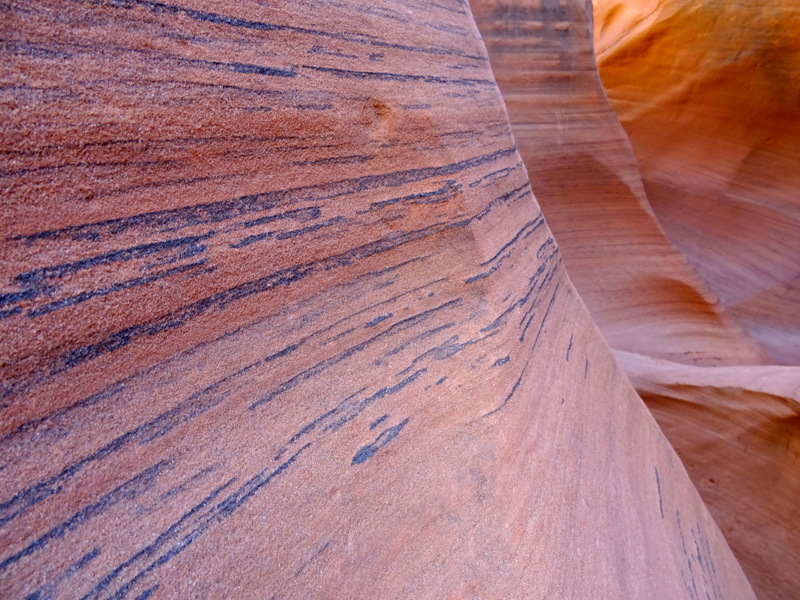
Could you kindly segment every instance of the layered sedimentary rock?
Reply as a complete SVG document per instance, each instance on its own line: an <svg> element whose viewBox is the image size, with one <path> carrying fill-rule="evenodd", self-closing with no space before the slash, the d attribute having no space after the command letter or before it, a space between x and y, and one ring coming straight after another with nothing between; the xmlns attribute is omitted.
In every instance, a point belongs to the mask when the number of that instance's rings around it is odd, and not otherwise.
<svg viewBox="0 0 800 600"><path fill-rule="evenodd" d="M682 2L615 3L603 1L596 3L598 63L607 91L632 141L651 204L670 237L719 296L726 313L736 318L767 352L773 362L784 365L800 365L800 206L797 192L800 180L800 48L797 44L800 9L796 3ZM725 369L700 371L628 357L624 362L637 387L681 456L748 574L760 598L776 600L793 596L800 587L800 534L796 499L800 494L800 459L796 444L800 436L800 410L796 391L800 378L797 368L744 368L732 374ZM766 391L765 381L779 389Z"/></svg>
<svg viewBox="0 0 800 600"><path fill-rule="evenodd" d="M602 0L597 2L598 60L603 82L635 149L649 199L670 238L692 262L727 309L765 349L775 364L800 365L800 193L800 5L796 2L764 2L657 0L631 3Z"/></svg>
<svg viewBox="0 0 800 600"><path fill-rule="evenodd" d="M5 7L4 89L7 114L2 137L2 415L0 487L0 584L8 596L33 598L584 597L753 598L748 582L677 458L616 363L571 285L530 187L474 22L465 3L229 3L130 2L12 4Z"/></svg>
<svg viewBox="0 0 800 600"><path fill-rule="evenodd" d="M503 94L520 151L531 176L532 187L563 252L570 275L608 342L615 348L691 364L759 364L767 361L762 349L745 334L741 327L720 311L716 297L665 236L648 203L629 142L603 91L594 61L590 1L542 2L535 0L479 0L473 4L499 86Z"/></svg>
<svg viewBox="0 0 800 600"><path fill-rule="evenodd" d="M762 598L789 598L800 585L796 565L800 559L796 498L800 495L800 467L796 445L800 412L795 390L800 383L797 369L749 367L731 372L730 365L759 365L770 361L762 349L729 315L740 316L734 307L720 304L715 295L664 235L647 200L631 147L605 96L596 71L592 49L591 6L585 2L559 3L482 1L475 3L477 20L487 44L495 75L505 98L520 150L531 175L531 184L553 230L572 279L608 342L617 350L624 367L678 451ZM636 78L641 70L652 69L653 78L671 73L670 85L690 85L673 71L657 72L649 54L640 53L627 57L641 69L629 74L621 64L616 75L623 91L646 83ZM616 3L602 24L625 45L631 32L618 26L629 5ZM749 249L744 236L726 258L729 272L740 268L736 260ZM797 307L783 306L774 317L797 326ZM772 397L759 386L772 378L784 382ZM792 252L771 258L783 272L793 259ZM688 209L693 218L723 220L726 213L700 216ZM675 185L689 184L680 171L671 175ZM656 132L677 136L675 125ZM774 268L766 261L757 267L765 272ZM655 150L650 158L656 166L661 158ZM659 31L674 38L669 24ZM781 340L792 340L791 326ZM702 372L702 386L691 379ZM783 238L777 244L792 244L794 239ZM698 159L695 170L706 168ZM729 365L722 369L702 368L711 366Z"/></svg>
<svg viewBox="0 0 800 600"><path fill-rule="evenodd" d="M732 307L722 307L706 284L665 237L647 199L630 144L601 88L592 51L591 4L582 2L562 3L482 0L475 3L477 21L486 42L494 71L506 102L520 151L529 171L532 186L558 242L571 277L608 342L618 351L622 364L682 458L762 598L787 598L800 586L794 566L800 559L797 500L800 495L800 468L796 444L800 414L797 397L800 375L796 369L749 367L732 371L730 365L757 365L770 361L758 345L727 313ZM624 27L600 32L626 41L631 33ZM614 19L603 21L606 27L619 24L626 5L617 5ZM775 316L797 324L796 306ZM616 78L627 83L637 76L620 66ZM768 394L761 386L772 378L784 383ZM644 70L652 67L647 56L630 56ZM729 257L729 270L739 269L735 257ZM780 257L779 271L793 260ZM659 164L660 157L653 148L652 164ZM677 36L664 24L664 35ZM719 370L699 367L729 365ZM692 380L702 373L702 385ZM733 251L750 250L740 244ZM758 267L769 271L769 262Z"/></svg>
<svg viewBox="0 0 800 600"><path fill-rule="evenodd" d="M759 598L780 600L793 597L800 588L800 575L796 567L800 558L800 505L797 501L800 491L800 368L783 366L701 367L670 363L619 351L617 357L667 436L674 444L692 478L743 566Z"/></svg>

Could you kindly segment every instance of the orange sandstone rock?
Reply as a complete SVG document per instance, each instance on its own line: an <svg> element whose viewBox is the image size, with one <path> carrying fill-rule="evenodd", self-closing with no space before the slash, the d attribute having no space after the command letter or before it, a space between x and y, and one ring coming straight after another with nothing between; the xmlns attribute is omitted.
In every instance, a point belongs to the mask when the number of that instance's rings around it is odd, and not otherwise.
<svg viewBox="0 0 800 600"><path fill-rule="evenodd" d="M788 598L800 586L795 565L800 561L797 503L800 467L794 442L800 435L795 388L800 382L797 371L754 366L698 369L689 365L764 365L770 359L730 316L742 317L741 307L722 306L704 282L665 237L647 199L631 147L602 90L593 59L590 4L581 2L560 3L480 1L473 4L534 190L557 239L571 277L607 340L625 359L621 362L682 458L762 598ZM618 88L609 92L626 98L636 93L652 114L663 108L660 96L646 97L655 79L661 85L694 89L691 73L655 68L669 58L668 43L687 33L670 29L693 19L692 9L658 25L659 37L647 38L648 27L660 18L655 4L599 3L599 39L614 38L618 47L637 50L608 56ZM712 168L684 147L695 133L664 123L656 132L645 128L654 121L645 111L634 134L644 139L681 136L675 148L649 148L649 172L669 164L673 156L683 152L694 163L670 176L675 185L691 184L691 175ZM740 258L753 250L746 240L768 233L763 227L717 248L714 260L731 262L720 266L729 272L750 267ZM786 330L770 342L772 349L797 339L798 306L776 303L770 320L784 322ZM711 216L681 207L681 213L696 220L698 237L713 238L736 208L721 210ZM790 276L796 264L792 247L783 255L760 255L759 271L776 270L776 277ZM789 217L775 243L791 246L798 236L787 233L794 227ZM784 384L772 397L759 388L765 379L779 378ZM710 109L696 116L699 129L721 116ZM779 188L793 179L765 167L759 178L775 172ZM667 56L651 56L640 48L649 42ZM703 386L690 385L686 373L703 374ZM632 31L623 26L637 10L641 21ZM776 294L763 293L763 312ZM632 105L622 104L624 119ZM792 215L791 202L780 207ZM757 335L751 321L747 332Z"/></svg>
<svg viewBox="0 0 800 600"><path fill-rule="evenodd" d="M800 574L795 567L800 559L800 506L797 501L800 492L800 368L783 366L699 367L675 364L618 351L617 358L683 460L689 472L747 573L760 599L791 598L800 587Z"/></svg>
<svg viewBox="0 0 800 600"><path fill-rule="evenodd" d="M608 94L633 144L651 204L670 238L695 266L732 316L764 347L775 364L800 365L800 114L800 5L795 2L723 2L668 0L629 3L601 0L596 3L598 65Z"/></svg>
<svg viewBox="0 0 800 600"><path fill-rule="evenodd" d="M545 3L533 0L480 0L472 4L514 129L514 135L531 177L531 185L562 250L571 277L611 347L691 364L762 364L768 361L763 351L739 326L720 310L717 298L666 238L648 203L630 144L605 95L597 73L592 47L591 4L581 0Z"/></svg>
<svg viewBox="0 0 800 600"><path fill-rule="evenodd" d="M3 8L9 39L3 48L6 107L2 143L2 394L0 494L0 586L8 597L49 598L714 598L753 599L751 587L676 456L616 363L572 286L531 190L475 24L465 2L219 3L197 0L183 4L134 0L104 3L13 3Z"/></svg>

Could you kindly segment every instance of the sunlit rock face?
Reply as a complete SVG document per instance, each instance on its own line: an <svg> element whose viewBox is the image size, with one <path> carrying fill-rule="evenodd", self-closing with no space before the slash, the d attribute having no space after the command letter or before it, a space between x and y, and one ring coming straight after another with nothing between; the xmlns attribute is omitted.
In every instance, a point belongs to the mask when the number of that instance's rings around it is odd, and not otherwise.
<svg viewBox="0 0 800 600"><path fill-rule="evenodd" d="M800 5L796 2L734 2L673 0L636 2L596 1L598 65L609 96L633 144L650 201L671 240L680 248L721 300L727 312L738 319L777 364L800 365L800 166Z"/></svg>
<svg viewBox="0 0 800 600"><path fill-rule="evenodd" d="M4 4L2 179L2 391L0 453L0 589L11 598L678 598L753 599L749 583L674 452L622 373L567 276L560 253L533 195L479 33L465 2L194 2L178 4L145 1L73 3L47 1Z"/></svg>

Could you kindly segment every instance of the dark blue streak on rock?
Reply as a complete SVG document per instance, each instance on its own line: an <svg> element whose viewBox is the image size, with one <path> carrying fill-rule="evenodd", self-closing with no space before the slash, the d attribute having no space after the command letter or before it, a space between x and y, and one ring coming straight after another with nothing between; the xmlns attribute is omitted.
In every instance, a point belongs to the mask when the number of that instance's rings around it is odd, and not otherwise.
<svg viewBox="0 0 800 600"><path fill-rule="evenodd" d="M557 295L560 285L558 282L549 302L536 336L532 348L535 349L537 345L541 335L543 333L545 325L553 306L554 306ZM523 342L526 331L527 330L523 330L522 334L519 339Z"/></svg>
<svg viewBox="0 0 800 600"><path fill-rule="evenodd" d="M313 45L311 49L307 51L310 54L317 54L321 55L334 56L340 58L347 58L356 59L359 57L356 55L343 53L336 50L329 50L324 47L320 45Z"/></svg>
<svg viewBox="0 0 800 600"><path fill-rule="evenodd" d="M453 336L439 345L434 347L415 357L407 368L402 370L398 375L401 375L409 371L420 361L429 358L440 361L448 359L469 346L482 342L484 340L497 334L499 332L495 331L480 338L468 340L464 342L458 342L458 336Z"/></svg>
<svg viewBox="0 0 800 600"><path fill-rule="evenodd" d="M531 306L526 310L521 319L518 327L522 330L519 341L523 341L528 329L533 322L536 314L536 310L541 302L540 294L550 283L556 273L556 269L550 265L551 259L555 257L555 254L547 258L540 266L529 281L531 284L523 298L510 308L523 305L532 297ZM539 282L539 277L544 273L544 278ZM553 301L551 296L551 304L548 308L548 313Z"/></svg>
<svg viewBox="0 0 800 600"><path fill-rule="evenodd" d="M548 237L540 246L536 254L537 259L542 260L546 254L548 250L551 250L555 243L554 239L552 237Z"/></svg>
<svg viewBox="0 0 800 600"><path fill-rule="evenodd" d="M191 488L191 486L212 473L221 465L217 464L205 467L181 483L173 487L159 496L158 500L161 501L169 499L181 494Z"/></svg>
<svg viewBox="0 0 800 600"><path fill-rule="evenodd" d="M657 490L659 503L659 509L661 518L664 518L663 506L659 474L656 466L653 467L654 470L655 478L657 486Z"/></svg>
<svg viewBox="0 0 800 600"><path fill-rule="evenodd" d="M330 540L329 540L319 549L307 560L295 571L294 576L297 577L301 575L309 565L321 555L330 545Z"/></svg>
<svg viewBox="0 0 800 600"><path fill-rule="evenodd" d="M109 510L120 502L133 500L152 488L157 477L172 464L170 460L162 460L134 477L103 496L98 500L82 509L19 551L0 562L0 571L4 570L21 559L43 549L52 541L60 538L99 515Z"/></svg>
<svg viewBox="0 0 800 600"><path fill-rule="evenodd" d="M299 161L293 163L294 166L321 165L336 164L358 164L366 162L375 158L371 155L348 155L350 156L330 157L322 159ZM330 108L330 105L325 105L329 108Z"/></svg>
<svg viewBox="0 0 800 600"><path fill-rule="evenodd" d="M413 81L427 83L462 86L481 86L496 87L495 81L490 80L467 78L449 78L438 76L383 72L361 71L311 65L302 65L302 68L333 75L342 78L351 78L369 80L400 82L409 82Z"/></svg>
<svg viewBox="0 0 800 600"><path fill-rule="evenodd" d="M435 190L406 195L401 197L397 197L371 203L367 210L361 210L356 214L363 214L397 204L409 205L441 203L453 198L462 186L454 180L447 180L444 185Z"/></svg>
<svg viewBox="0 0 800 600"><path fill-rule="evenodd" d="M333 408L315 419L306 425L290 438L289 443L290 444L296 443L301 437L310 433L317 427L336 413L338 409ZM350 399L354 397L358 394L366 390L366 388L361 388L356 392L347 398Z"/></svg>
<svg viewBox="0 0 800 600"><path fill-rule="evenodd" d="M244 215L273 209L283 203L296 201L299 197L304 201L322 201L345 195L386 187L398 187L406 184L454 174L496 161L516 153L516 147L511 146L494 152L439 166L427 167L364 176L312 185L242 196L233 199L147 213L89 224L71 226L24 236L18 236L10 239L30 243L43 239L60 239L65 237L69 239L99 241L105 235L115 235L131 229L174 230L203 224L220 222Z"/></svg>
<svg viewBox="0 0 800 600"><path fill-rule="evenodd" d="M26 596L25 600L48 600L54 597L56 591L59 585L66 580L89 564L94 559L101 554L101 548L97 547L92 550L81 557L71 565L60 575L48 581L36 591Z"/></svg>
<svg viewBox="0 0 800 600"><path fill-rule="evenodd" d="M482 220L496 207L513 201L517 201L528 196L532 195L531 189L528 181L518 187L507 192L489 202L482 210L471 218L471 220Z"/></svg>
<svg viewBox="0 0 800 600"><path fill-rule="evenodd" d="M380 417L370 424L369 429L373 430L379 425L388 419L389 415L385 414Z"/></svg>
<svg viewBox="0 0 800 600"><path fill-rule="evenodd" d="M175 57L174 61L206 68L212 70L217 70L228 71L245 74L255 74L273 77L285 77L292 78L297 76L297 71L293 68L280 68L235 62L230 63L197 59L190 59L182 57Z"/></svg>
<svg viewBox="0 0 800 600"><path fill-rule="evenodd" d="M511 357L507 355L507 356L497 359L492 365L492 367L496 367L504 365L509 362L510 358Z"/></svg>
<svg viewBox="0 0 800 600"><path fill-rule="evenodd" d="M681 541L682 552L686 561L689 571L690 581L687 581L685 571L681 567L681 575L688 592L693 599L699 600L693 566L693 558L687 550L686 543L681 522L679 510L676 509L676 516L677 526Z"/></svg>
<svg viewBox="0 0 800 600"><path fill-rule="evenodd" d="M183 249L177 258L181 259L190 258L206 250L206 246L199 243L217 234L213 230L202 235L190 236L153 243L144 244L120 250L113 251L77 261L37 269L20 274L14 277L14 281L21 285L31 285L47 280L65 277L86 269L117 262L125 262L158 254L177 249Z"/></svg>
<svg viewBox="0 0 800 600"><path fill-rule="evenodd" d="M478 266L486 266L495 261L504 253L516 244L521 238L526 237L535 231L544 224L544 220L540 212L536 218L524 224L522 228L518 231L510 241L505 244L489 259Z"/></svg>
<svg viewBox="0 0 800 600"><path fill-rule="evenodd" d="M347 406L350 401L354 398L365 391L367 387L362 387L343 400L335 407L329 410L305 425L296 433L292 436L287 444L279 449L275 455L273 460L280 460L288 450L290 445L297 443L302 437L311 433L319 426L342 410L342 407Z"/></svg>
<svg viewBox="0 0 800 600"><path fill-rule="evenodd" d="M389 319L393 317L393 313L389 313L384 315L379 316L368 322L364 326L364 328L369 328L374 326L380 323L385 320Z"/></svg>
<svg viewBox="0 0 800 600"><path fill-rule="evenodd" d="M398 392L418 379L428 369L420 369L394 386L386 387L381 389L370 396L359 401L344 401L336 408L337 414L344 413L342 416L325 428L325 432L337 430L350 421L357 417L373 403Z"/></svg>
<svg viewBox="0 0 800 600"><path fill-rule="evenodd" d="M21 301L33 299L37 296L37 289L30 288L22 291L0 294L0 306L4 306L10 304Z"/></svg>
<svg viewBox="0 0 800 600"><path fill-rule="evenodd" d="M204 514L198 515L196 519L183 519L163 534L152 544L138 554L137 558L141 555L150 557L171 540L175 540L167 550L119 588L111 598L121 600L130 593L139 581L158 568L164 565L182 552L212 527L221 523L243 506L276 477L284 473L311 444L307 444L296 452L286 461L273 470L270 466L265 468ZM86 600L98 594L91 592L80 600Z"/></svg>
<svg viewBox="0 0 800 600"><path fill-rule="evenodd" d="M410 328L430 318L439 311L459 305L463 299L457 298L433 308L411 316L396 323L382 332L360 343L345 350L337 355L320 362L306 369L280 385L258 400L251 404L249 408L253 410L266 403L270 402L280 395L291 390L301 383L318 375L333 366L361 351L373 344L387 337Z"/></svg>
<svg viewBox="0 0 800 600"><path fill-rule="evenodd" d="M252 21L220 14L186 8L182 6L146 0L120 0L117 5L129 7L135 4L148 8L154 13L175 15L182 14L188 17L199 21L240 28L262 31L285 31L346 41L359 44L376 46L435 55L452 55L483 62L487 61L486 56L465 54L456 50L440 48L426 48L386 42L377 39L373 36L354 33L341 33L294 26Z"/></svg>
<svg viewBox="0 0 800 600"><path fill-rule="evenodd" d="M313 206L287 211L281 213L258 218L243 222L235 228L248 228L270 223L278 220L291 219L298 220L302 222L316 219L321 216L322 210L322 206Z"/></svg>
<svg viewBox="0 0 800 600"><path fill-rule="evenodd" d="M143 558L151 556L161 547L180 533L180 529L204 508L210 504L218 495L235 482L236 478L232 478L215 489L200 502L194 506L174 523L157 537L156 540L126 560L104 576L81 600L86 600L96 596L111 584L124 570Z"/></svg>
<svg viewBox="0 0 800 600"><path fill-rule="evenodd" d="M119 436L98 450L65 468L58 474L37 483L19 492L9 500L0 504L0 526L4 525L34 505L56 494L60 493L65 482L91 464L104 459L132 443L144 444L151 442L161 437L179 425L193 419L220 404L231 394L233 390L225 390L224 386L262 362L257 361L193 394L189 398L147 422ZM269 357L263 361L267 362L273 358Z"/></svg>
<svg viewBox="0 0 800 600"><path fill-rule="evenodd" d="M381 448L393 440L399 434L409 421L408 417L400 423L383 431L376 439L373 443L360 448L351 461L351 466L363 463L369 459Z"/></svg>
<svg viewBox="0 0 800 600"><path fill-rule="evenodd" d="M435 382L436 385L441 385L447 378L447 376L444 376Z"/></svg>
<svg viewBox="0 0 800 600"><path fill-rule="evenodd" d="M531 306L523 315L520 323L520 327L528 319L533 320L533 311L538 305L538 298L533 295L541 290L548 280L547 275L541 282L539 278L546 273L548 273L548 267L547 263L542 263L528 280L528 286L524 294L510 305L491 323L480 330L483 333L499 328L512 312L528 303L533 298Z"/></svg>
<svg viewBox="0 0 800 600"><path fill-rule="evenodd" d="M451 328L455 326L456 322L449 322L444 324L423 332L420 334L413 337L388 351L382 358L393 356L410 347L435 335L440 332ZM377 364L381 364L379 360Z"/></svg>
<svg viewBox="0 0 800 600"><path fill-rule="evenodd" d="M206 264L208 260L202 260L145 276L131 279L102 288L82 293L45 304L31 310L25 315L29 318L35 318L67 307L76 305L97 297L101 297L131 288L152 283L176 275L197 269Z"/></svg>
<svg viewBox="0 0 800 600"><path fill-rule="evenodd" d="M235 248L241 248L266 239L270 239L274 238L279 240L291 238L318 230L346 220L345 217L340 216L318 224L295 230L283 232L275 231L269 231L248 236L237 242L230 243L230 247ZM319 218L321 211L320 207L312 207L308 209L299 209L282 213L278 215L272 215L245 222L239 227L251 227L272 222L277 220L290 218L302 222L312 220Z"/></svg>
<svg viewBox="0 0 800 600"><path fill-rule="evenodd" d="M528 367L527 361L524 367L517 380L509 393L500 405L496 408L482 415L482 418L490 416L496 413L505 407L507 403L511 400L518 388L523 378Z"/></svg>
<svg viewBox="0 0 800 600"><path fill-rule="evenodd" d="M585 362L584 378L585 380L588 376L589 362L588 358L584 360L586 361Z"/></svg>
<svg viewBox="0 0 800 600"><path fill-rule="evenodd" d="M179 327L187 321L212 309L222 309L232 302L282 286L287 286L315 273L347 266L369 257L398 247L404 244L449 230L468 226L473 220L483 218L502 197L491 202L479 213L456 222L440 222L421 229L403 232L394 232L380 239L341 253L310 263L293 266L256 280L250 281L217 293L159 317L152 321L125 328L96 343L81 347L55 358L47 367L21 377L22 381L9 381L0 386L0 400L19 392L33 383L51 377L101 355L121 348L140 338L151 336ZM508 153L515 153L514 147L476 158L478 165L490 161L489 157L496 159ZM369 180L376 176L368 176L362 179ZM386 176L380 175L378 179L383 181ZM468 164L471 159L458 164Z"/></svg>
<svg viewBox="0 0 800 600"><path fill-rule="evenodd" d="M135 600L147 600L153 593L153 592L157 590L159 586L159 584L155 584L157 585L151 587L147 589L135 598Z"/></svg>
<svg viewBox="0 0 800 600"><path fill-rule="evenodd" d="M0 311L0 319L11 317L21 313L23 308L19 307L16 307L14 308Z"/></svg>
<svg viewBox="0 0 800 600"><path fill-rule="evenodd" d="M329 227L347 220L345 216L339 216L324 222L299 229L276 234L276 239L281 240L288 239L296 237L317 231L323 228Z"/></svg>
<svg viewBox="0 0 800 600"><path fill-rule="evenodd" d="M574 334L571 334L568 346L566 353L566 361L569 362L570 360L570 355L573 343Z"/></svg>
<svg viewBox="0 0 800 600"><path fill-rule="evenodd" d="M104 389L81 400L71 405L44 416L33 419L22 424L15 429L0 438L0 444L6 443L11 439L27 432L32 432L37 431L40 426L47 421L65 417L69 413L77 409L89 407L104 401L118 394L124 390L127 383L143 373L140 372L132 377L122 381L113 383ZM4 505L0 503L0 512ZM0 526L3 521L0 517Z"/></svg>
<svg viewBox="0 0 800 600"><path fill-rule="evenodd" d="M521 165L518 165L514 167L508 167L494 171L488 174L483 176L479 179L470 183L468 187L472 188L485 183L490 183L508 176Z"/></svg>

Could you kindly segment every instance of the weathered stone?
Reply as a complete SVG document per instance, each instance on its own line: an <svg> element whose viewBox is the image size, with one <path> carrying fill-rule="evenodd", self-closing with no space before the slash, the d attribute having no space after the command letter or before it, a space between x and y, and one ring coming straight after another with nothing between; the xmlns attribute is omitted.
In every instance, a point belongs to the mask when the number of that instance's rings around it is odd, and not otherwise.
<svg viewBox="0 0 800 600"><path fill-rule="evenodd" d="M200 0L184 5L134 0L122 2L9 4L4 10L9 39L4 51L7 116L3 126L2 355L1 584L10 597L51 598L467 598L753 598L748 582L677 458L616 363L575 292L532 193L477 29L464 2L216 3Z"/></svg>

